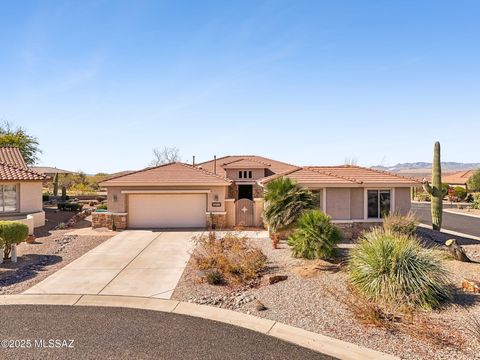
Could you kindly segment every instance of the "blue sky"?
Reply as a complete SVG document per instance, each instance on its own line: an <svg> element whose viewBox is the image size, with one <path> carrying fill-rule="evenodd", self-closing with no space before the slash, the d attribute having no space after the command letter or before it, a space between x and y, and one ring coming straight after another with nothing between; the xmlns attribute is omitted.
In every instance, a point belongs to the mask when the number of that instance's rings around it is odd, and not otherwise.
<svg viewBox="0 0 480 360"><path fill-rule="evenodd" d="M444 161L478 162L478 135L480 131L480 22L480 3L476 1L344 1L340 0L282 1L84 1L5 1L0 3L0 118L25 127L40 140L42 150L41 164L93 173L142 168L149 164L153 147L178 146L185 161L196 155L199 161L228 154L258 154L293 163L322 165L343 163L346 158L356 158L361 165L388 164L410 161L430 161L434 140L442 141Z"/></svg>

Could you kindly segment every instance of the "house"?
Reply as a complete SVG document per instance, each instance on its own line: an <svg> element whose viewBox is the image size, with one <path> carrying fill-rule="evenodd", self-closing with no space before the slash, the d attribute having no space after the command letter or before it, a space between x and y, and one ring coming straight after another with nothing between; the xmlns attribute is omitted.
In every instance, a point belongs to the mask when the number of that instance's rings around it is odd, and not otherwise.
<svg viewBox="0 0 480 360"><path fill-rule="evenodd" d="M442 179L442 182L448 184L448 185L453 187L458 186L465 187L463 188L468 189L468 180L479 170L468 170L466 171L461 171L453 173L445 174Z"/></svg>
<svg viewBox="0 0 480 360"><path fill-rule="evenodd" d="M74 172L66 170L55 168L57 167L41 166L30 166L29 169L38 173L43 174L51 178L53 178L56 174L61 175L65 175L74 174Z"/></svg>
<svg viewBox="0 0 480 360"><path fill-rule="evenodd" d="M18 148L14 147L4 146L0 148L0 220L17 220L26 223L29 227L30 234L32 234L35 227L43 226L45 223L45 214L43 210L42 193L42 184L48 177L28 169L26 164Z"/></svg>
<svg viewBox="0 0 480 360"><path fill-rule="evenodd" d="M397 211L404 214L410 210L410 188L419 184L416 180L385 172L354 166L313 166L301 167L259 156L246 155L244 156L228 156L194 165L179 163L173 163L150 168L108 179L99 184L107 189L108 213L99 214L95 213L93 226L111 225L113 218L117 227L142 228L167 228L206 227L213 223L220 228L240 225L262 227L263 223L262 212L264 207L262 195L267 182L282 176L289 177L302 186L307 187L317 194L319 199L319 208L331 216L333 221L352 231L381 222L385 213Z"/></svg>

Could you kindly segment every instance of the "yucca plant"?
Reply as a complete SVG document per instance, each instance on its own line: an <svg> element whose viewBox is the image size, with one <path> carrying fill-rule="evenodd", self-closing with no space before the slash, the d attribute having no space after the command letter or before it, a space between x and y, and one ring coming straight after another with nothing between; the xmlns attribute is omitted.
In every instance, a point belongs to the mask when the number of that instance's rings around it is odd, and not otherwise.
<svg viewBox="0 0 480 360"><path fill-rule="evenodd" d="M410 236L380 229L375 229L370 232L364 234L357 246L352 250L348 266L348 277L351 284L358 292L371 300L386 304L401 303L412 308L418 308L431 309L439 306L441 302L451 299L451 292L447 270L441 265L441 258L436 249L428 249L422 246L417 238Z"/></svg>
<svg viewBox="0 0 480 360"><path fill-rule="evenodd" d="M300 215L306 210L314 209L317 201L313 193L309 190L299 186L289 178L284 177L273 180L267 184L264 196L266 204L264 212L264 217L270 229L273 233L291 228L296 222Z"/></svg>
<svg viewBox="0 0 480 360"><path fill-rule="evenodd" d="M338 228L331 223L331 218L324 213L318 210L311 210L303 213L299 218L297 222L297 226L295 230L288 240L288 243L291 247L293 257L300 257L308 259L329 259L334 257L337 252L337 244L341 238L341 234Z"/></svg>

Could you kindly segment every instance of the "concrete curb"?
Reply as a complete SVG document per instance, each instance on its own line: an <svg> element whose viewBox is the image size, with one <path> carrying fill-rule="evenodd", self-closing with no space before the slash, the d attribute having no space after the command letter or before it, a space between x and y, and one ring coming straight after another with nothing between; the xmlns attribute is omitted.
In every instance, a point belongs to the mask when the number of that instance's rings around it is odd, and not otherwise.
<svg viewBox="0 0 480 360"><path fill-rule="evenodd" d="M445 229L441 229L441 233L457 236L471 239L475 240L480 241L480 237L479 237L472 235L454 231L449 230ZM419 222L419 227L420 227L432 230L432 226L426 224L420 223Z"/></svg>
<svg viewBox="0 0 480 360"><path fill-rule="evenodd" d="M476 218L480 218L480 215L477 215L465 213L454 211L450 209L443 209L443 213L444 212L461 216L464 216Z"/></svg>
<svg viewBox="0 0 480 360"><path fill-rule="evenodd" d="M275 321L225 309L172 300L159 299L142 297L98 295L50 295L23 294L19 295L0 295L0 305L53 305L121 307L159 311L198 317L225 323L259 332L340 359L349 360L399 360L399 357L394 356L319 334L284 324Z"/></svg>

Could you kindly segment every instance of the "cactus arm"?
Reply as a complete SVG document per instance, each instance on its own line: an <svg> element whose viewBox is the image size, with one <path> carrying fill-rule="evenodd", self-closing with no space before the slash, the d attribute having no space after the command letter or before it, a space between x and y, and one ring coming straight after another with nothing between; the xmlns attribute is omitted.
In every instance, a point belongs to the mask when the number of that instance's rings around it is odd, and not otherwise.
<svg viewBox="0 0 480 360"><path fill-rule="evenodd" d="M427 180L425 179L424 178L422 182L423 188L424 190L431 195L433 194L434 190Z"/></svg>

